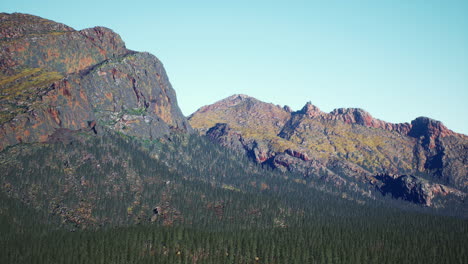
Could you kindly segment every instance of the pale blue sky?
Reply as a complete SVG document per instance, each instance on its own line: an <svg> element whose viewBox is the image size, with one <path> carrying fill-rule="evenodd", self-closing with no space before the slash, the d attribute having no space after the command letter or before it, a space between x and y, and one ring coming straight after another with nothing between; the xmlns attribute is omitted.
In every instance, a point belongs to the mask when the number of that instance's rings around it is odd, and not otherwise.
<svg viewBox="0 0 468 264"><path fill-rule="evenodd" d="M419 116L428 116L441 121L456 132L468 133L468 0L411 0L377 1L373 0L311 1L203 1L98 1L65 1L13 0L0 3L0 12L24 12L61 22L78 29L100 25L108 27L120 34L130 49L151 52L162 60L178 96L178 103L186 116L198 108L237 93L247 94L264 101L300 109L308 100L326 112L339 107L360 107L370 112L374 117L391 122L408 122Z"/></svg>

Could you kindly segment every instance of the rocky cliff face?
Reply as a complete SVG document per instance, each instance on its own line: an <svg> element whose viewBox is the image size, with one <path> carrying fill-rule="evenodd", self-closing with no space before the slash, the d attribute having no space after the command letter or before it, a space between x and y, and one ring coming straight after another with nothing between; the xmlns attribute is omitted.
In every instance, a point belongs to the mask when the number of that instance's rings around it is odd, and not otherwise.
<svg viewBox="0 0 468 264"><path fill-rule="evenodd" d="M437 197L444 197L450 195L464 199L466 195L462 192L453 188L440 184L431 183L424 179L409 175L382 175L378 175L374 177L380 181L377 187L382 193L391 195L396 198L401 198L410 201L428 206L433 206L433 200Z"/></svg>
<svg viewBox="0 0 468 264"><path fill-rule="evenodd" d="M373 118L367 111L355 108L344 108L336 109L329 113L324 112L309 102L301 110L294 112L288 106L282 107L266 103L244 95L234 95L211 105L203 107L189 117L189 121L195 129L223 145L243 152L252 157L256 162L270 165L275 168L299 172L306 176L317 176L339 184L349 184L353 181L369 184L369 188L381 186L383 180L375 176L383 173L399 175L422 174L435 181L465 191L468 187L467 159L468 151L468 137L449 130L440 122L421 116L410 123L394 124ZM409 199L432 207L431 199ZM434 192L436 196L442 192Z"/></svg>
<svg viewBox="0 0 468 264"><path fill-rule="evenodd" d="M1 89L0 102L0 150L17 143L40 142L46 141L58 129L85 130L99 131L99 127L105 126L128 135L151 139L168 133L173 130L188 132L192 129L178 107L175 92L170 84L162 63L151 54L135 52L127 49L119 35L107 28L99 27L78 31L59 23L26 14L11 14L1 13L0 18L0 85Z"/></svg>

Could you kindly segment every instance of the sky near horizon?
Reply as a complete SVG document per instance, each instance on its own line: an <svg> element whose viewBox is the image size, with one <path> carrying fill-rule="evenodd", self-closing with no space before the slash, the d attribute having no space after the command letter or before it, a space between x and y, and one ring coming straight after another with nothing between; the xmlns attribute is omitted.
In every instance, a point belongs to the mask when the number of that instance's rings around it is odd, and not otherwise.
<svg viewBox="0 0 468 264"><path fill-rule="evenodd" d="M18 12L36 15L66 24L78 30L95 26L105 26L120 34L128 49L151 52L162 61L177 95L179 105L185 115L189 115L203 105L210 104L234 94L246 94L263 101L299 109L309 100L325 112L341 107L354 107L363 108L377 118L393 123L408 122L419 116L426 116L442 121L448 128L468 135L468 0L413 0L375 1L371 0L285 1L243 1L158 1L106 1L58 1L16 0L0 2L0 12Z"/></svg>

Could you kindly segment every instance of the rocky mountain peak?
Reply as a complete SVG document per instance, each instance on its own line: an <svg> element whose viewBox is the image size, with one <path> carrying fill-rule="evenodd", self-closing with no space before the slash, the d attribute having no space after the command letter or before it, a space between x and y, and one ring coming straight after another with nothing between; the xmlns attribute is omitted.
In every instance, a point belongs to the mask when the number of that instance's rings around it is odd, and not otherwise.
<svg viewBox="0 0 468 264"><path fill-rule="evenodd" d="M58 34L61 32L71 32L75 30L70 27L63 24L54 22L50 20L27 14L17 13L7 14L9 13L0 13L0 24L2 25L0 28L0 39L5 39L9 40L18 39L23 37L32 33L37 34L38 38L42 34L53 33Z"/></svg>
<svg viewBox="0 0 468 264"><path fill-rule="evenodd" d="M358 124L366 126L372 126L375 122L376 120L366 111L362 109L358 108L337 108L339 109L334 109L330 114L330 115L340 117L345 123L350 124Z"/></svg>
<svg viewBox="0 0 468 264"><path fill-rule="evenodd" d="M227 101L234 101L248 99L253 99L253 97L243 94L235 94L230 96L225 99Z"/></svg>
<svg viewBox="0 0 468 264"><path fill-rule="evenodd" d="M0 68L5 75L14 75L26 67L31 68L41 68L46 70L68 74L84 70L105 60L127 54L132 53L132 51L126 49L124 43L118 34L109 29L102 27L96 27L79 31L67 26L53 21L30 15L16 13L12 14L2 13L0 16L0 37L0 44L2 48L0 51Z"/></svg>
<svg viewBox="0 0 468 264"><path fill-rule="evenodd" d="M360 108L340 108L332 110L327 118L333 120L340 120L347 124L356 124L368 127L384 129L390 131L394 131L406 135L412 126L408 123L391 123L387 122L374 118L371 114L364 110Z"/></svg>
<svg viewBox="0 0 468 264"><path fill-rule="evenodd" d="M104 51L107 53L111 50L110 54L105 54L109 57L114 57L127 51L124 41L121 39L120 35L116 33L112 30L108 28L100 26L81 30L79 32L85 36L94 43L100 47Z"/></svg>
<svg viewBox="0 0 468 264"><path fill-rule="evenodd" d="M323 113L318 107L314 105L310 102L310 101L306 103L306 104L298 113L307 115L307 116L311 118L322 115Z"/></svg>
<svg viewBox="0 0 468 264"><path fill-rule="evenodd" d="M418 138L422 136L431 137L444 137L456 134L447 128L442 122L426 117L419 117L411 122L412 127L408 134L409 135Z"/></svg>
<svg viewBox="0 0 468 264"><path fill-rule="evenodd" d="M290 118L291 113L279 106L271 103L266 103L249 96L241 94L236 94L210 105L204 106L189 116L190 124L201 133L206 133L208 129L214 126L218 123L228 123L233 130L240 130L252 127L255 127L266 132L276 135L284 125L286 121Z"/></svg>
<svg viewBox="0 0 468 264"><path fill-rule="evenodd" d="M409 136L422 139L423 144L430 149L436 148L437 143L437 139L449 136L459 135L449 129L439 121L426 117L419 117L411 122L411 129L408 133Z"/></svg>
<svg viewBox="0 0 468 264"><path fill-rule="evenodd" d="M178 106L175 92L172 87L162 64L154 55L127 50L123 41L119 35L110 29L102 27L96 27L77 31L60 23L25 14L11 14L1 13L0 18L0 33L4 36L0 40L0 83L2 90L0 97L0 149L19 143L46 142L57 130L92 130L97 132L99 127L106 127L131 136L152 139L169 133L174 130L190 133L191 128Z"/></svg>
<svg viewBox="0 0 468 264"><path fill-rule="evenodd" d="M286 105L283 107L283 111L284 110L289 113L292 113L293 111L290 106Z"/></svg>
<svg viewBox="0 0 468 264"><path fill-rule="evenodd" d="M301 110L293 112L287 107L280 107L273 104L265 103L250 97L235 95L211 105L203 107L204 111L197 111L188 119L192 126L202 134L206 134L215 141L225 146L245 153L259 163L265 163L281 170L289 170L309 175L321 175L343 185L347 180L339 176L344 174L366 182L374 182L373 175L384 172L398 174L412 173L433 175L442 183L451 183L453 187L466 189L467 174L466 169L467 138L448 130L441 122L426 118L418 118L410 123L391 123L379 120L361 108L338 108L329 113L323 112L309 101ZM416 199L415 202L424 203L429 200ZM412 193L412 188L404 190Z"/></svg>
<svg viewBox="0 0 468 264"><path fill-rule="evenodd" d="M196 113L202 113L212 111L218 109L232 107L237 105L247 100L257 100L252 97L242 94L235 94L226 98L216 102L213 104L204 106L199 109L194 113L192 115Z"/></svg>
<svg viewBox="0 0 468 264"><path fill-rule="evenodd" d="M254 98L244 94L234 94L234 95L227 97L227 98L216 103L215 104L224 106L229 107L231 107L242 103L249 102L256 103L254 102L259 102L258 100Z"/></svg>

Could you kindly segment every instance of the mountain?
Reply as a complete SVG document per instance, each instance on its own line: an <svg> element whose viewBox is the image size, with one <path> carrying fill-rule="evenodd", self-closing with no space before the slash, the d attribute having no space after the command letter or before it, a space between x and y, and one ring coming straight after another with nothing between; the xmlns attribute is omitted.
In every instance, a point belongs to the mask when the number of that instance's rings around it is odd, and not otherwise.
<svg viewBox="0 0 468 264"><path fill-rule="evenodd" d="M175 91L170 84L162 63L154 56L148 53L135 52L127 49L119 35L107 28L97 27L77 31L65 25L31 15L15 13L11 14L0 13L0 84L1 88L0 103L0 150L19 143L46 142L56 133L60 134L67 130L93 130L96 134L104 126L127 135L150 139L157 138L172 131L190 132L192 129L178 107Z"/></svg>
<svg viewBox="0 0 468 264"><path fill-rule="evenodd" d="M451 131L440 122L426 117L418 117L410 123L393 124L373 118L368 112L357 108L339 108L327 114L309 102L300 111L293 111L289 108L263 102L245 95L234 95L213 104L202 107L189 117L189 121L193 128L223 145L241 152L253 158L257 163L268 164L274 168L302 173L305 177L320 177L333 182L338 185L348 184L355 180L374 186L383 193L390 192L392 195L429 206L434 206L432 200L436 197L441 197L451 194L464 199L468 190L468 136Z"/></svg>
<svg viewBox="0 0 468 264"><path fill-rule="evenodd" d="M461 192L455 184L444 182L446 170L452 170L451 174L461 173L457 164L466 164L460 150L449 149L453 144L463 148L464 137L450 131L434 120L426 119L400 126L386 125L353 110L338 119L330 118L311 104L297 112L243 96L238 96L204 108L204 117L197 120L207 128L194 124L204 135L197 134L179 110L175 93L160 61L150 54L128 50L119 36L110 29L99 27L77 31L65 25L27 14L0 14L0 21L0 204L0 263L468 263L467 209ZM423 168L419 175L374 173L387 148L416 151ZM347 158L345 154L357 155L364 149L382 152L377 158L367 155L369 167ZM309 149L317 140L309 135L320 135L325 127L330 141L324 142L319 152ZM403 163L411 167L410 154L401 155L401 161L393 165L398 170ZM388 197L385 193L410 201L432 205L425 207ZM346 133L356 138L345 138ZM235 120L229 125L225 120Z"/></svg>

